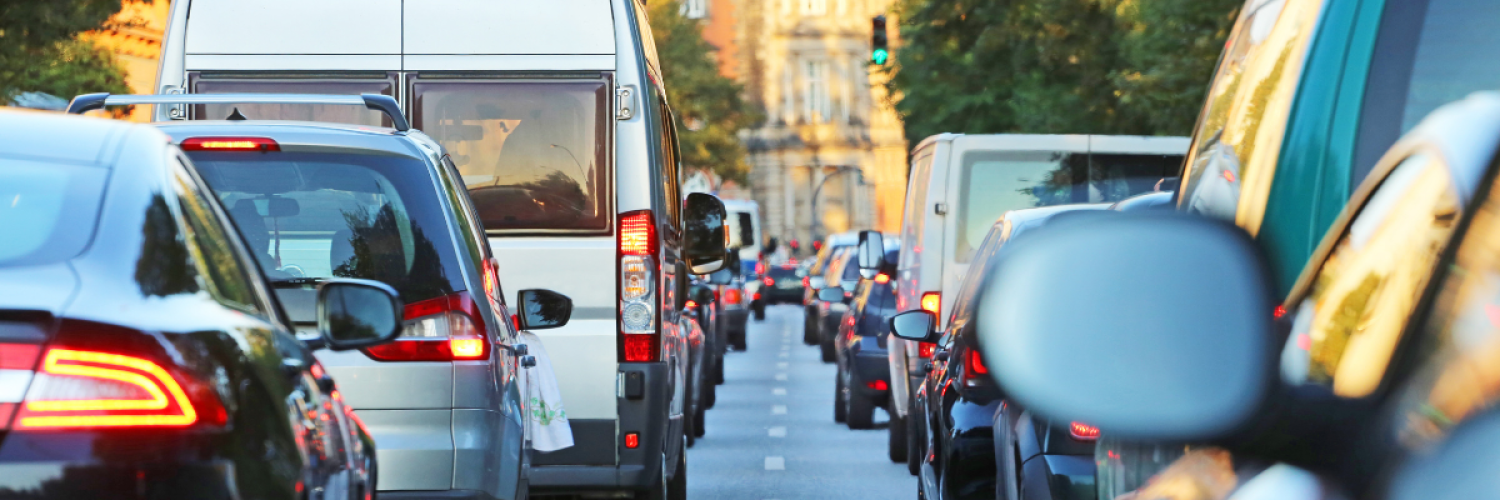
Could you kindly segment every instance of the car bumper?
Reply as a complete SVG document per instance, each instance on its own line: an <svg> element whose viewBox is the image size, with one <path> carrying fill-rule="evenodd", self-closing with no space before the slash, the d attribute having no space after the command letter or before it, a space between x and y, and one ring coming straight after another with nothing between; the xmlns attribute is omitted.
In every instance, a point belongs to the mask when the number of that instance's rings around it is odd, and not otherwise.
<svg viewBox="0 0 1500 500"><path fill-rule="evenodd" d="M882 351L873 352L869 350L851 351L848 368L855 379L862 382L861 387L852 388L863 395L870 397L888 397L890 393L890 371L886 353ZM876 382L884 382L885 390L878 390L864 385Z"/></svg>
<svg viewBox="0 0 1500 500"><path fill-rule="evenodd" d="M560 494L644 489L660 477L663 445L674 421L668 415L672 393L669 379L671 374L665 362L650 363L621 363L620 368L621 388L624 392L617 398L618 421L600 419L583 421L570 421L574 431L574 447L533 456L533 467L528 471L531 491L546 494ZM623 433L639 432L639 448L628 449L623 446ZM633 394L631 378L638 372L642 380L639 395Z"/></svg>
<svg viewBox="0 0 1500 500"><path fill-rule="evenodd" d="M50 499L106 498L115 499L231 499L253 496L263 498L298 498L290 484L278 490L274 485L264 484L255 491L242 491L235 488L239 483L235 464L229 460L218 461L135 464L102 464L82 462L0 462L0 496L7 498Z"/></svg>
<svg viewBox="0 0 1500 500"><path fill-rule="evenodd" d="M1095 500L1097 496L1095 477L1096 466L1091 455L1042 455L1033 457L1023 464L1022 473L1027 484L1046 484L1048 488L1027 488L1022 490L1022 499L1027 500Z"/></svg>
<svg viewBox="0 0 1500 500"><path fill-rule="evenodd" d="M743 331L747 324L750 313L750 309L726 309L724 317L728 322L727 325L730 330L737 331Z"/></svg>

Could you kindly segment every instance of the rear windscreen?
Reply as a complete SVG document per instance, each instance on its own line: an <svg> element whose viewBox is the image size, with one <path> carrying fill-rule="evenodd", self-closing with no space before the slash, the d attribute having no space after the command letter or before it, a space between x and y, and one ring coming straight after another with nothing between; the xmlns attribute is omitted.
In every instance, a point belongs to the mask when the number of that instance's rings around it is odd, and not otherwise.
<svg viewBox="0 0 1500 500"><path fill-rule="evenodd" d="M1143 154L1113 154L1043 151L973 151L965 154L959 184L960 195L956 213L958 228L954 253L957 262L968 262L977 246L1000 216L1011 210L1075 203L1095 203L1119 201L1134 195L1154 191L1159 180L1176 174L1182 165L1183 155Z"/></svg>
<svg viewBox="0 0 1500 500"><path fill-rule="evenodd" d="M194 73L190 78L191 92L202 94L253 93L350 95L366 93L394 96L395 82L393 75L363 79L355 78L285 78L202 77ZM284 120L317 121L388 127L392 125L382 112L358 106L344 105L276 104L209 104L193 106L192 118L202 120L224 120L237 112L246 119L259 120Z"/></svg>
<svg viewBox="0 0 1500 500"><path fill-rule="evenodd" d="M261 268L274 284L306 282L306 278L344 277L379 280L394 287L407 304L465 289L455 248L429 168L423 161L407 157L327 153L261 153L195 152L188 154L229 213Z"/></svg>
<svg viewBox="0 0 1500 500"><path fill-rule="evenodd" d="M0 228L4 229L0 242L0 267L31 265L61 261L73 257L86 246L94 230L103 188L108 171L102 168L47 163L24 160L0 158Z"/></svg>
<svg viewBox="0 0 1500 500"><path fill-rule="evenodd" d="M610 101L609 87L604 80L553 82L523 81L445 80L427 78L412 82L413 124L444 145L459 170L487 231L555 232L607 232L614 212L610 197L607 131L612 118L606 107Z"/></svg>

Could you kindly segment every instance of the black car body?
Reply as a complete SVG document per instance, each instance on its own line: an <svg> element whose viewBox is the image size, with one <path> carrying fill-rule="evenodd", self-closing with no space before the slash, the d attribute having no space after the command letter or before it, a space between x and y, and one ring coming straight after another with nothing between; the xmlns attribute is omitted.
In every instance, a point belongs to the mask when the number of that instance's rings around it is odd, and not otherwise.
<svg viewBox="0 0 1500 500"><path fill-rule="evenodd" d="M857 233L843 233L828 237L816 254L811 265L806 270L807 281L804 285L804 296L802 302L804 309L804 343L808 345L819 345L820 340L821 326L819 322L821 302L817 295L818 290L828 285L826 275L835 255L846 249L854 247L857 243Z"/></svg>
<svg viewBox="0 0 1500 500"><path fill-rule="evenodd" d="M838 332L853 299L854 291L860 280L859 270L855 257L855 247L851 246L837 250L830 260L823 277L826 284L824 288L838 287L843 289L844 299L838 302L819 300L815 301L816 315L817 338L822 361L827 362L835 362L835 353L834 338Z"/></svg>
<svg viewBox="0 0 1500 500"><path fill-rule="evenodd" d="M888 320L897 312L894 280L891 279L899 253L898 241L891 239L884 258L887 264L874 278L860 280L853 293L853 299L835 336L836 365L835 420L846 423L850 429L869 429L874 427L874 414L877 407L887 407L890 403L891 372L886 351L889 331Z"/></svg>
<svg viewBox="0 0 1500 500"><path fill-rule="evenodd" d="M32 202L28 223L7 227L12 242L0 246L0 400L0 496L34 498L306 498L314 491L326 498L363 499L375 491L375 447L327 374L302 341L217 200L184 155L154 128L79 117L0 112L0 127L8 138L0 147L0 189L9 199ZM90 392L104 399L79 399Z"/></svg>
<svg viewBox="0 0 1500 500"><path fill-rule="evenodd" d="M764 301L769 304L792 303L801 303L804 295L804 288L803 277L800 273L795 262L789 262L770 266L762 279L763 285L760 290Z"/></svg>

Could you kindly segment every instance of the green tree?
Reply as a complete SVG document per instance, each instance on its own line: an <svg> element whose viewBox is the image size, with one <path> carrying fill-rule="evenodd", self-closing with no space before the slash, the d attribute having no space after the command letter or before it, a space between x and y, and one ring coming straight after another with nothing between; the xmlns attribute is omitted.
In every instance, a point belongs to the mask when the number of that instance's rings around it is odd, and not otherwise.
<svg viewBox="0 0 1500 500"><path fill-rule="evenodd" d="M1123 66L1113 76L1125 119L1144 124L1153 134L1188 135L1204 103L1213 71L1238 14L1242 0L1143 0L1127 2L1118 13L1125 32L1119 42Z"/></svg>
<svg viewBox="0 0 1500 500"><path fill-rule="evenodd" d="M745 151L737 136L739 131L759 120L755 111L744 102L740 85L719 73L713 54L714 48L704 40L699 22L681 15L679 2L651 2L648 11L652 33L656 43L662 72L667 83L669 103L677 114L681 160L685 167L711 170L726 179L745 183L748 166L744 160Z"/></svg>
<svg viewBox="0 0 1500 500"><path fill-rule="evenodd" d="M39 91L65 98L81 93L94 92L128 92L123 73L111 55L92 44L77 39L78 33L103 27L122 7L121 0L0 0L0 103L6 102L18 92Z"/></svg>

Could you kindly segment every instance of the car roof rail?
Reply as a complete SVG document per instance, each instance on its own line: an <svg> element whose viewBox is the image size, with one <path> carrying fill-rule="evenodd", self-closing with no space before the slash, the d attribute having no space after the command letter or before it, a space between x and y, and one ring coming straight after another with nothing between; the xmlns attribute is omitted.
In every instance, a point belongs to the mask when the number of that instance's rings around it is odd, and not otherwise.
<svg viewBox="0 0 1500 500"><path fill-rule="evenodd" d="M394 97L378 94L342 95L292 94L175 94L153 95L114 95L107 93L77 95L68 105L66 112L70 114L80 114L110 105L159 104L296 104L353 105L383 112L392 122L394 129L401 132L410 131L410 126Z"/></svg>

